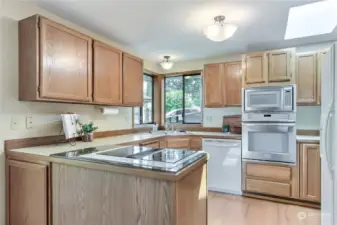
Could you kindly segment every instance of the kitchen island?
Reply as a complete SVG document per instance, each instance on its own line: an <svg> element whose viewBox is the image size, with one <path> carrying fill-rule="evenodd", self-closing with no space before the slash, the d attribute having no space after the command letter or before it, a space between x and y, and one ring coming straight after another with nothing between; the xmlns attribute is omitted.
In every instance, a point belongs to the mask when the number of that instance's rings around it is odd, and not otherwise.
<svg viewBox="0 0 337 225"><path fill-rule="evenodd" d="M205 152L179 149L159 149L138 146L128 147L128 151L133 148L131 155L125 154L120 161L102 160L96 157L83 157L96 154L108 159L112 149L119 148L121 153L125 146L101 146L53 154L46 157L36 158L35 161L41 163L42 158L46 166L34 164L11 159L7 160L9 184L9 202L8 224L26 224L43 225L47 224L60 225L89 224L102 225L131 225L135 224L154 225L207 225L207 195L206 168L208 157ZM22 194L23 189L36 199L30 199ZM13 186L14 182L21 182L25 182L23 186ZM15 195L20 195L24 201L15 201ZM149 162L149 153L156 162ZM49 187L46 192L41 186ZM33 158L25 157L31 162ZM106 152L106 156L99 153ZM49 178L44 181L43 176ZM144 163L140 162L148 160Z"/></svg>

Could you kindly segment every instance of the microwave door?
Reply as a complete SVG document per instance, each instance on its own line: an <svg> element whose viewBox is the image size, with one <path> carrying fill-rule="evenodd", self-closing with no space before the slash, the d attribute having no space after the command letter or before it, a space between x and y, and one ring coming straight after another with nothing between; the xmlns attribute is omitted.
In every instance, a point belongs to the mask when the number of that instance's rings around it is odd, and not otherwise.
<svg viewBox="0 0 337 225"><path fill-rule="evenodd" d="M282 110L282 107L283 97L280 91L279 90L271 91L273 90L265 91L247 90L245 94L245 111L256 111L269 110L278 111Z"/></svg>

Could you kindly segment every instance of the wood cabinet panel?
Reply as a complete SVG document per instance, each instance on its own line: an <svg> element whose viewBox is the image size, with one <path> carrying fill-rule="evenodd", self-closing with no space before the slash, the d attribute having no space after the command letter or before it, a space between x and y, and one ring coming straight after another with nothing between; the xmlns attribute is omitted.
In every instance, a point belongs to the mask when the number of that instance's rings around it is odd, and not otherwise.
<svg viewBox="0 0 337 225"><path fill-rule="evenodd" d="M166 147L169 148L183 148L187 149L190 148L190 139L188 138L171 138L167 139L166 143Z"/></svg>
<svg viewBox="0 0 337 225"><path fill-rule="evenodd" d="M255 192L260 193L273 195L287 197L291 197L291 189L290 184L286 183L268 181L252 179L246 179L246 190L250 192Z"/></svg>
<svg viewBox="0 0 337 225"><path fill-rule="evenodd" d="M301 144L300 147L300 198L306 200L317 202L320 202L321 194L321 177L320 173L321 169L320 163L319 144Z"/></svg>
<svg viewBox="0 0 337 225"><path fill-rule="evenodd" d="M143 60L134 56L124 53L123 56L123 104L131 106L143 106Z"/></svg>
<svg viewBox="0 0 337 225"><path fill-rule="evenodd" d="M190 149L195 150L201 150L202 148L202 138L200 137L192 137L190 140Z"/></svg>
<svg viewBox="0 0 337 225"><path fill-rule="evenodd" d="M268 53L268 82L289 82L292 78L292 72L293 65L291 59L292 55L292 51L288 50L283 50L285 51L273 51Z"/></svg>
<svg viewBox="0 0 337 225"><path fill-rule="evenodd" d="M244 55L242 60L243 66L242 65L243 71L244 81L246 85L253 84L262 84L267 83L267 72L268 74L267 67L267 60L266 53L262 52L263 53L257 53Z"/></svg>
<svg viewBox="0 0 337 225"><path fill-rule="evenodd" d="M154 140L156 141L143 142L138 145L143 146L156 148L160 148L160 141L158 141Z"/></svg>
<svg viewBox="0 0 337 225"><path fill-rule="evenodd" d="M118 105L122 104L122 53L120 50L110 47L99 42L95 41L93 51L94 55L93 66L94 90L93 91L94 102L104 104Z"/></svg>
<svg viewBox="0 0 337 225"><path fill-rule="evenodd" d="M48 210L47 199L48 193L47 166L43 165L11 160L6 160L7 178L7 193L8 197L7 208L8 212L7 225L17 225L21 224L30 225L48 225Z"/></svg>
<svg viewBox="0 0 337 225"><path fill-rule="evenodd" d="M248 176L252 176L267 179L278 181L291 181L291 168L289 167L283 166L285 167L279 166L269 165L257 164L253 164L247 163L246 168L246 175Z"/></svg>
<svg viewBox="0 0 337 225"><path fill-rule="evenodd" d="M296 73L297 95L297 103L300 104L302 103L307 104L316 104L317 100L317 54L315 53L311 53L307 54L303 54L297 55L296 60Z"/></svg>
<svg viewBox="0 0 337 225"><path fill-rule="evenodd" d="M40 97L48 99L69 100L90 102L92 99L92 73L91 69L92 51L92 41L89 37L44 18L40 18L40 23L40 85Z"/></svg>
<svg viewBox="0 0 337 225"><path fill-rule="evenodd" d="M232 106L241 105L242 87L242 63L240 62L232 62L228 63L224 63L224 75L225 93L225 97L222 99L226 99L225 104L225 105L230 106Z"/></svg>
<svg viewBox="0 0 337 225"><path fill-rule="evenodd" d="M223 65L221 64L207 64L209 65L205 65L203 77L204 77L204 96L205 106L208 107L219 107L223 106L224 99L222 98L224 97L222 89L222 81Z"/></svg>

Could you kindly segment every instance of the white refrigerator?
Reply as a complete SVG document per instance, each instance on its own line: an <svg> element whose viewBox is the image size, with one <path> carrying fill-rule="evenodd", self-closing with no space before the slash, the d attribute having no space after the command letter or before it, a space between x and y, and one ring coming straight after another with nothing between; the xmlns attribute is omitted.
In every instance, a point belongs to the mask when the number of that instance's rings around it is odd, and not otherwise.
<svg viewBox="0 0 337 225"><path fill-rule="evenodd" d="M336 173L334 169L337 159L336 149L337 145L337 122L336 124L337 118L337 89L336 91L337 83L337 46L335 43L321 58L322 62L321 73L321 132L320 140L321 172L321 225L337 225L337 180Z"/></svg>

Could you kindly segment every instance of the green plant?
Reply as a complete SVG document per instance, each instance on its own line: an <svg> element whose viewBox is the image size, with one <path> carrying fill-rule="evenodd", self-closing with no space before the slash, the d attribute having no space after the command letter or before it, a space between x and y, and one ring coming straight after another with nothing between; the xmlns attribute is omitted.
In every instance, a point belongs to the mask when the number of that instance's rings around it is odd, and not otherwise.
<svg viewBox="0 0 337 225"><path fill-rule="evenodd" d="M78 122L81 127L81 132L79 133L86 134L91 133L98 129L98 127L94 127L93 122L91 122L87 124L83 124L79 122Z"/></svg>

